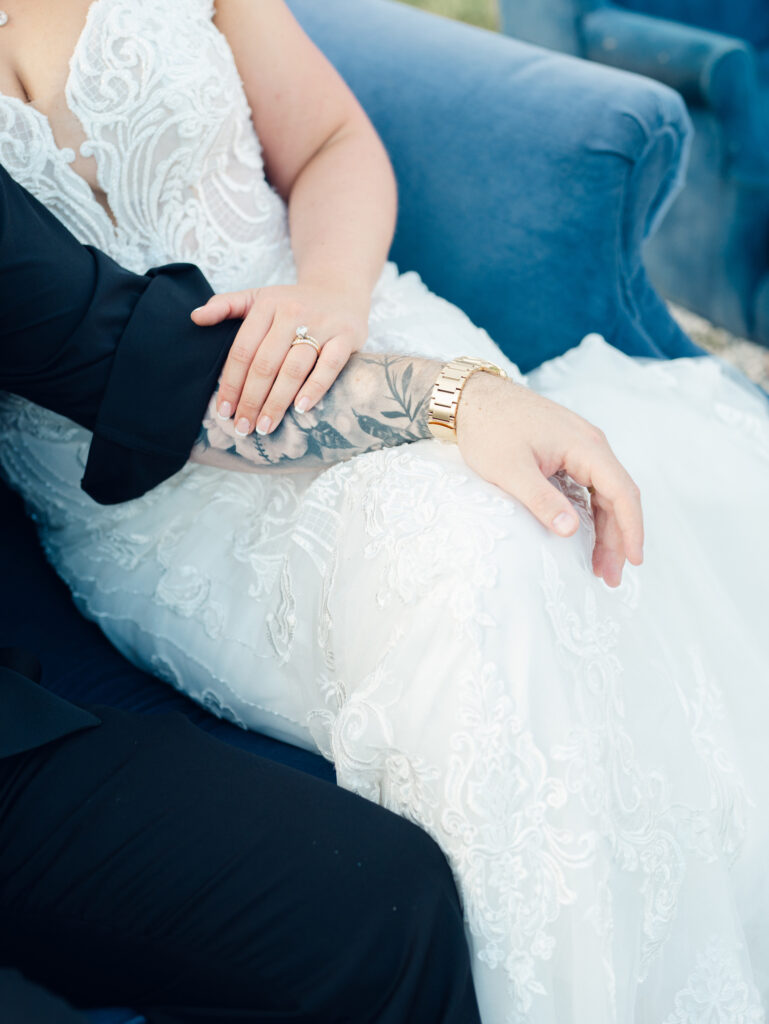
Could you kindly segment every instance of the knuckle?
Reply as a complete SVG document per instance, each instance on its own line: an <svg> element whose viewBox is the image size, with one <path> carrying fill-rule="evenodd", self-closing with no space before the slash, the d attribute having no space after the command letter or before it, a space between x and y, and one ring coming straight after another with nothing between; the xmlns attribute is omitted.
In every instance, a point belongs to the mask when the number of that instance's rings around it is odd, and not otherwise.
<svg viewBox="0 0 769 1024"><path fill-rule="evenodd" d="M246 386L243 390L238 406L239 411L246 413L255 411L261 408L264 400L263 392L259 389L252 386Z"/></svg>
<svg viewBox="0 0 769 1024"><path fill-rule="evenodd" d="M251 364L251 372L255 377L265 379L274 377L278 369L278 365L274 357L267 353L257 352Z"/></svg>
<svg viewBox="0 0 769 1024"><path fill-rule="evenodd" d="M548 493L541 491L535 491L532 495L529 503L531 509L538 518L546 518L551 509L553 502L551 497Z"/></svg>
<svg viewBox="0 0 769 1024"><path fill-rule="evenodd" d="M274 425L281 419L285 411L285 405L269 399L262 408L260 414L260 418L266 415L269 417Z"/></svg>
<svg viewBox="0 0 769 1024"><path fill-rule="evenodd" d="M241 389L239 385L231 381L225 380L223 377L219 384L218 391L219 397L220 397L229 401L239 396Z"/></svg>
<svg viewBox="0 0 769 1024"><path fill-rule="evenodd" d="M285 362L283 368L282 372L289 381L296 382L300 382L304 380L308 372L306 367L302 361L298 359L290 359Z"/></svg>
<svg viewBox="0 0 769 1024"><path fill-rule="evenodd" d="M244 395L239 403L236 415L236 419L240 416L245 416L252 420L257 411L258 412L260 405L248 396Z"/></svg>
<svg viewBox="0 0 769 1024"><path fill-rule="evenodd" d="M253 354L249 347L237 343L230 349L229 357L232 361L238 364L250 364Z"/></svg>
<svg viewBox="0 0 769 1024"><path fill-rule="evenodd" d="M303 391L311 400L315 401L325 393L327 389L327 385L323 384L317 376L311 376L305 383Z"/></svg>
<svg viewBox="0 0 769 1024"><path fill-rule="evenodd" d="M334 350L324 352L323 364L324 368L335 376L343 369L347 361L346 357L341 353Z"/></svg>
<svg viewBox="0 0 769 1024"><path fill-rule="evenodd" d="M339 320L337 334L342 336L346 339L346 343L352 344L360 332L360 323L350 316L343 315Z"/></svg>
<svg viewBox="0 0 769 1024"><path fill-rule="evenodd" d="M284 316L291 320L296 320L296 325L299 325L305 312L303 305L298 301L294 299L285 299L281 304L281 311Z"/></svg>

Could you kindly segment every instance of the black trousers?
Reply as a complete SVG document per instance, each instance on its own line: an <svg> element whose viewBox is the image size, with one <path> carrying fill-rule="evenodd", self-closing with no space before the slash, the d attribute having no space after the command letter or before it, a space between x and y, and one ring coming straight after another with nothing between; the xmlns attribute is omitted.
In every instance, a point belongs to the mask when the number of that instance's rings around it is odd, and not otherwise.
<svg viewBox="0 0 769 1024"><path fill-rule="evenodd" d="M386 810L327 783L228 746L204 734L180 714L142 716L98 706L104 724L0 762L0 965L1 1021L5 1024L39 1024L71 1020L63 1003L58 1017L47 989L77 1007L126 1005L143 1013L152 1024L191 1022L268 1022L470 1024L479 1021L457 891L442 852L422 830Z"/></svg>

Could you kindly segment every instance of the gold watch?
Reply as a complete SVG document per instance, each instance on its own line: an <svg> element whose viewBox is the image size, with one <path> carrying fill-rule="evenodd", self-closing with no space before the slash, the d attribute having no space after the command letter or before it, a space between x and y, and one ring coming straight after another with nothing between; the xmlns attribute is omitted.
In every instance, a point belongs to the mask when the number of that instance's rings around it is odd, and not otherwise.
<svg viewBox="0 0 769 1024"><path fill-rule="evenodd" d="M463 356L448 362L442 369L433 387L430 399L428 426L433 436L440 440L457 443L456 424L456 414L463 387L471 375L478 371L486 371L501 377L507 377L506 372L495 364L476 358Z"/></svg>

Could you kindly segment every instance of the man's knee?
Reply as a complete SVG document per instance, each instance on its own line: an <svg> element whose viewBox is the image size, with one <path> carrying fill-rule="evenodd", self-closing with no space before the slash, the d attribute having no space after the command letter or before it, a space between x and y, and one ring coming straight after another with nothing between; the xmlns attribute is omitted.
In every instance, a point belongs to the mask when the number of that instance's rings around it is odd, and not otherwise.
<svg viewBox="0 0 769 1024"><path fill-rule="evenodd" d="M367 980L368 989L356 1008L357 1019L386 1024L413 1020L428 1024L458 1019L471 1024L476 1011L461 903L449 864L437 843L422 829L402 819L387 823L388 836L381 848L380 866L382 881L363 910L373 942L354 945L356 962L353 973ZM458 1016L446 1015L448 1005L453 1005Z"/></svg>

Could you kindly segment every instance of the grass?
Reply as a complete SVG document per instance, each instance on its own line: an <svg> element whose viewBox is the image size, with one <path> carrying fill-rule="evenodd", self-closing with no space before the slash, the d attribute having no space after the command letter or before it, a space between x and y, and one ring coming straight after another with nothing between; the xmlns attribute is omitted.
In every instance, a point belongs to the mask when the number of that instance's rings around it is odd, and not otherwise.
<svg viewBox="0 0 769 1024"><path fill-rule="evenodd" d="M403 0L405 2L431 12L472 23L490 29L498 29L498 13L496 0Z"/></svg>

